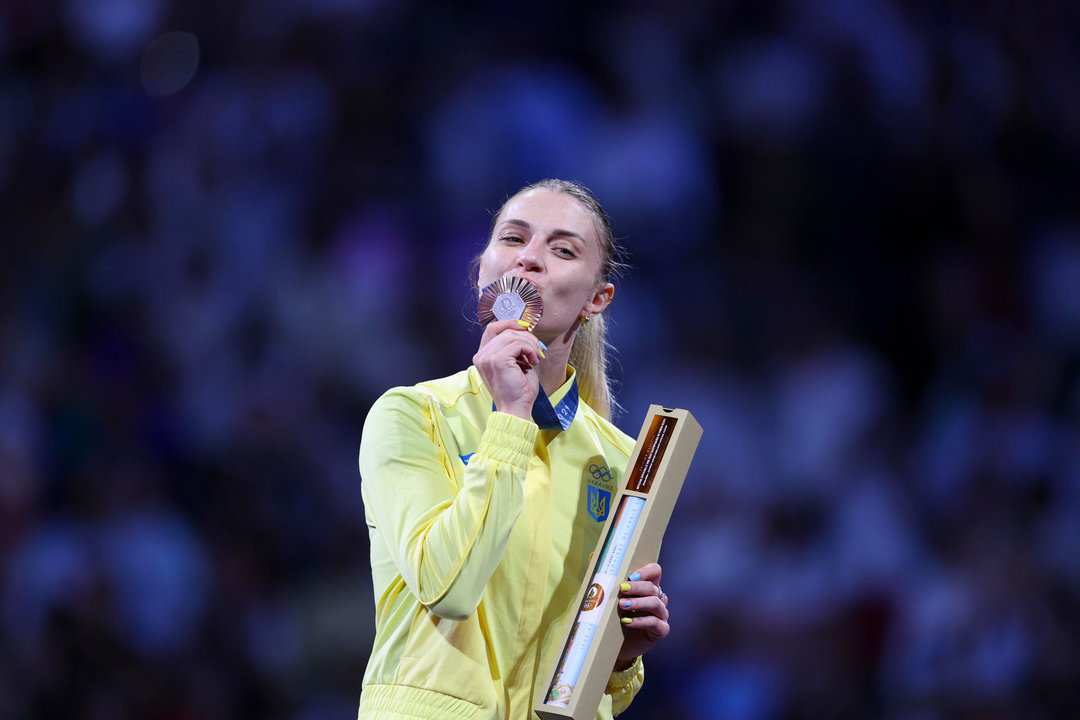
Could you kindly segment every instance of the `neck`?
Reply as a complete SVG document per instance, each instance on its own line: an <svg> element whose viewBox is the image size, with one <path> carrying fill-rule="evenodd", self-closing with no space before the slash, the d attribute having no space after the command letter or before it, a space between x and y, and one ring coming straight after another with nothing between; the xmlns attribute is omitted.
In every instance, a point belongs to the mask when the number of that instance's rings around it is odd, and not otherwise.
<svg viewBox="0 0 1080 720"><path fill-rule="evenodd" d="M541 386L546 394L550 395L560 388L567 379L567 367L570 351L577 331L576 327L564 334L545 341L547 345L546 357L542 359L537 369Z"/></svg>

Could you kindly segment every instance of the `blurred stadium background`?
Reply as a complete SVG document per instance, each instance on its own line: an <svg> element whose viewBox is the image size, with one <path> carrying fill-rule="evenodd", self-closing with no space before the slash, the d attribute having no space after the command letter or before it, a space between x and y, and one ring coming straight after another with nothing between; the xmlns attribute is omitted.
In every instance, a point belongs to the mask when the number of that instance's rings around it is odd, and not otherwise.
<svg viewBox="0 0 1080 720"><path fill-rule="evenodd" d="M428 4L413 0L5 0L0 6L0 718L42 720L351 719L371 639L373 611L356 455L365 410L385 388L452 373L468 363L479 335L471 325L466 265L484 243L490 211L518 186L549 175L580 180L596 190L631 254L613 309L623 428L633 436L650 401L692 409L707 432L661 555L674 614L672 636L648 657L646 687L625 717L742 720L1076 718L1080 709L1080 4L1064 0L1037 3L819 0Z"/></svg>

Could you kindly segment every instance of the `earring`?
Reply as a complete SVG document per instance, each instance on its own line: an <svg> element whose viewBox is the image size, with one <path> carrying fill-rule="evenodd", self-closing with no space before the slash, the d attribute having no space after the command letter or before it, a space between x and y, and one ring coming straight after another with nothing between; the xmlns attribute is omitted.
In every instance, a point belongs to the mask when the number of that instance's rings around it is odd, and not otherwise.
<svg viewBox="0 0 1080 720"><path fill-rule="evenodd" d="M587 315L580 315L579 318L579 323L582 328L586 326L591 318L591 316Z"/></svg>

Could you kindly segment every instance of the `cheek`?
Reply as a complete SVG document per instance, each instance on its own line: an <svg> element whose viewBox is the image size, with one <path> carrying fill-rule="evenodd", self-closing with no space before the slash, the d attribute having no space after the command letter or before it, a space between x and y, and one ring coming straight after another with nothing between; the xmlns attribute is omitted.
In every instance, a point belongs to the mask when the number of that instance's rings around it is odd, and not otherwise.
<svg viewBox="0 0 1080 720"><path fill-rule="evenodd" d="M590 283L586 285L579 280L554 287L553 300L558 300L561 309L568 315L578 315L581 310L593 297L595 286Z"/></svg>
<svg viewBox="0 0 1080 720"><path fill-rule="evenodd" d="M494 272L495 264L490 256L490 251L485 249L485 252L481 255L477 271L478 287L482 288L495 279L498 275Z"/></svg>

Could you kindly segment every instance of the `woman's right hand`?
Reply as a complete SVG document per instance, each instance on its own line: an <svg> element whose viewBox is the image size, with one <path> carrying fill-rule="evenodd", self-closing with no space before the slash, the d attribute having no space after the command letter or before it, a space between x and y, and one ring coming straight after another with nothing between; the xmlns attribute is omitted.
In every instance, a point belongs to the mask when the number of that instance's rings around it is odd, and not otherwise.
<svg viewBox="0 0 1080 720"><path fill-rule="evenodd" d="M539 340L519 324L516 319L490 322L485 328L478 351L473 357L473 362L492 396L496 409L501 412L515 415L524 419L531 419L532 407L540 387L537 367L541 359Z"/></svg>

